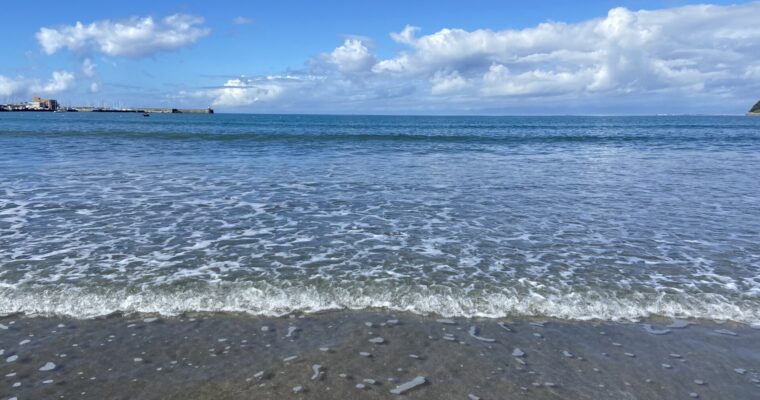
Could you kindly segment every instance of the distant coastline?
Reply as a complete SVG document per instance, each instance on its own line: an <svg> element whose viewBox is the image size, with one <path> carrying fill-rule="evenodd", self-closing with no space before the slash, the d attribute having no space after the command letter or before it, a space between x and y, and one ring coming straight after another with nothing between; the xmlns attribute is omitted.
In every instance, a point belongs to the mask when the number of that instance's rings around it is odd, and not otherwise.
<svg viewBox="0 0 760 400"><path fill-rule="evenodd" d="M0 112L87 112L120 113L156 113L175 114L179 113L202 114L214 114L215 112L212 108L204 109L188 109L166 108L147 108L125 109L96 108L86 107L71 107L69 108L56 110L34 109L15 109L11 110L0 108Z"/></svg>
<svg viewBox="0 0 760 400"><path fill-rule="evenodd" d="M149 107L127 108L76 106L67 107L61 106L57 100L53 99L46 99L36 96L29 102L10 104L0 104L0 112L96 112L119 113L180 113L203 114L213 114L214 110L210 107L197 109L191 108L161 108Z"/></svg>

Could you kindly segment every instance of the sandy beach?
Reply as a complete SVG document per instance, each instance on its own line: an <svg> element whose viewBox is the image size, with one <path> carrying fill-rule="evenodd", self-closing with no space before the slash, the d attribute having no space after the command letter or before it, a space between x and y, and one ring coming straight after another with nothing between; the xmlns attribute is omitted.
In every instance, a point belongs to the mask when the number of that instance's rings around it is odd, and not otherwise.
<svg viewBox="0 0 760 400"><path fill-rule="evenodd" d="M694 321L658 320L636 323L511 320L444 319L378 311L366 312L335 312L267 318L226 314L204 314L167 318L143 315L136 319L118 316L88 320L12 317L0 319L2 351L0 398L25 399L82 398L87 399L345 399L353 398L466 399L749 399L760 397L760 330L744 325Z"/></svg>

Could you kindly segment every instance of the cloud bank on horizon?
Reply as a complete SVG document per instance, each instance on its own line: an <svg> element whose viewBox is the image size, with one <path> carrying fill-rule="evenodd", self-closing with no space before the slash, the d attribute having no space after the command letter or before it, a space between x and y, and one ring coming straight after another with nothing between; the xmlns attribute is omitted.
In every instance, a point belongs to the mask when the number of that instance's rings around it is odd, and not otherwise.
<svg viewBox="0 0 760 400"><path fill-rule="evenodd" d="M420 36L420 28L409 25L391 37L406 48L393 58L378 59L361 39L346 39L342 45L312 60L304 71L286 76L264 76L232 78L219 87L193 92L195 96L208 98L213 105L223 107L255 106L260 103L279 104L295 108L299 106L322 107L328 101L336 109L361 110L403 109L432 110L438 108L470 110L507 108L532 103L554 107L576 102L642 101L653 98L678 101L686 96L712 102L731 97L738 91L757 89L760 78L760 3L735 6L698 5L652 11L633 11L623 8L611 9L606 17L576 23L548 22L527 29L503 31L448 29ZM389 107L390 98L395 106Z"/></svg>
<svg viewBox="0 0 760 400"><path fill-rule="evenodd" d="M760 2L730 6L696 5L647 11L613 8L606 16L574 23L548 21L526 29L489 30L444 29L425 35L420 28L409 25L389 36L403 49L390 57L383 58L374 53L371 39L351 36L332 50L307 58L302 68L264 76L240 75L210 87L180 90L165 96L229 110L279 112L369 112L373 113L506 112L533 108L548 113L568 113L588 107L605 110L653 102L670 105L687 99L694 104L719 104L760 94ZM189 47L211 34L202 17L176 14L157 21L150 17L113 22L108 20L38 30L36 38L45 55L66 50L82 58L82 73L56 72L48 83L22 77L10 78L0 75L0 96L40 90L50 94L68 90L77 84L90 85L87 80L97 74L91 56L142 58ZM250 19L238 17L233 24L250 23Z"/></svg>

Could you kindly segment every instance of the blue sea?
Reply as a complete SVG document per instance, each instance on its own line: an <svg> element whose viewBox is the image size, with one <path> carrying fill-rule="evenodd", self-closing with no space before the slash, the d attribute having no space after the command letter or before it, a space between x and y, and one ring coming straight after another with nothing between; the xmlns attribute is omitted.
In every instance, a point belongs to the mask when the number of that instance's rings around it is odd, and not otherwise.
<svg viewBox="0 0 760 400"><path fill-rule="evenodd" d="M760 118L720 116L584 117L449 117L258 115L157 115L89 113L0 113L0 314L57 315L85 318L120 313L242 312L264 316L325 310L381 308L447 316L510 317L533 316L569 319L633 320L651 316L686 317L760 323Z"/></svg>

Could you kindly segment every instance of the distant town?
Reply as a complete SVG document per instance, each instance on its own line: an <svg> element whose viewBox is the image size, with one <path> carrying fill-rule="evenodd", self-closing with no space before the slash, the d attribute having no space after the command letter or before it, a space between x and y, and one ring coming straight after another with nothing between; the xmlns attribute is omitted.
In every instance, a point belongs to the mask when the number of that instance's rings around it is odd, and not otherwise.
<svg viewBox="0 0 760 400"><path fill-rule="evenodd" d="M57 100L42 98L35 96L31 101L22 103L8 104L0 104L0 112L103 112L126 113L196 113L214 114L213 108L198 109L178 108L123 108L101 107L82 106L66 107L61 106Z"/></svg>

